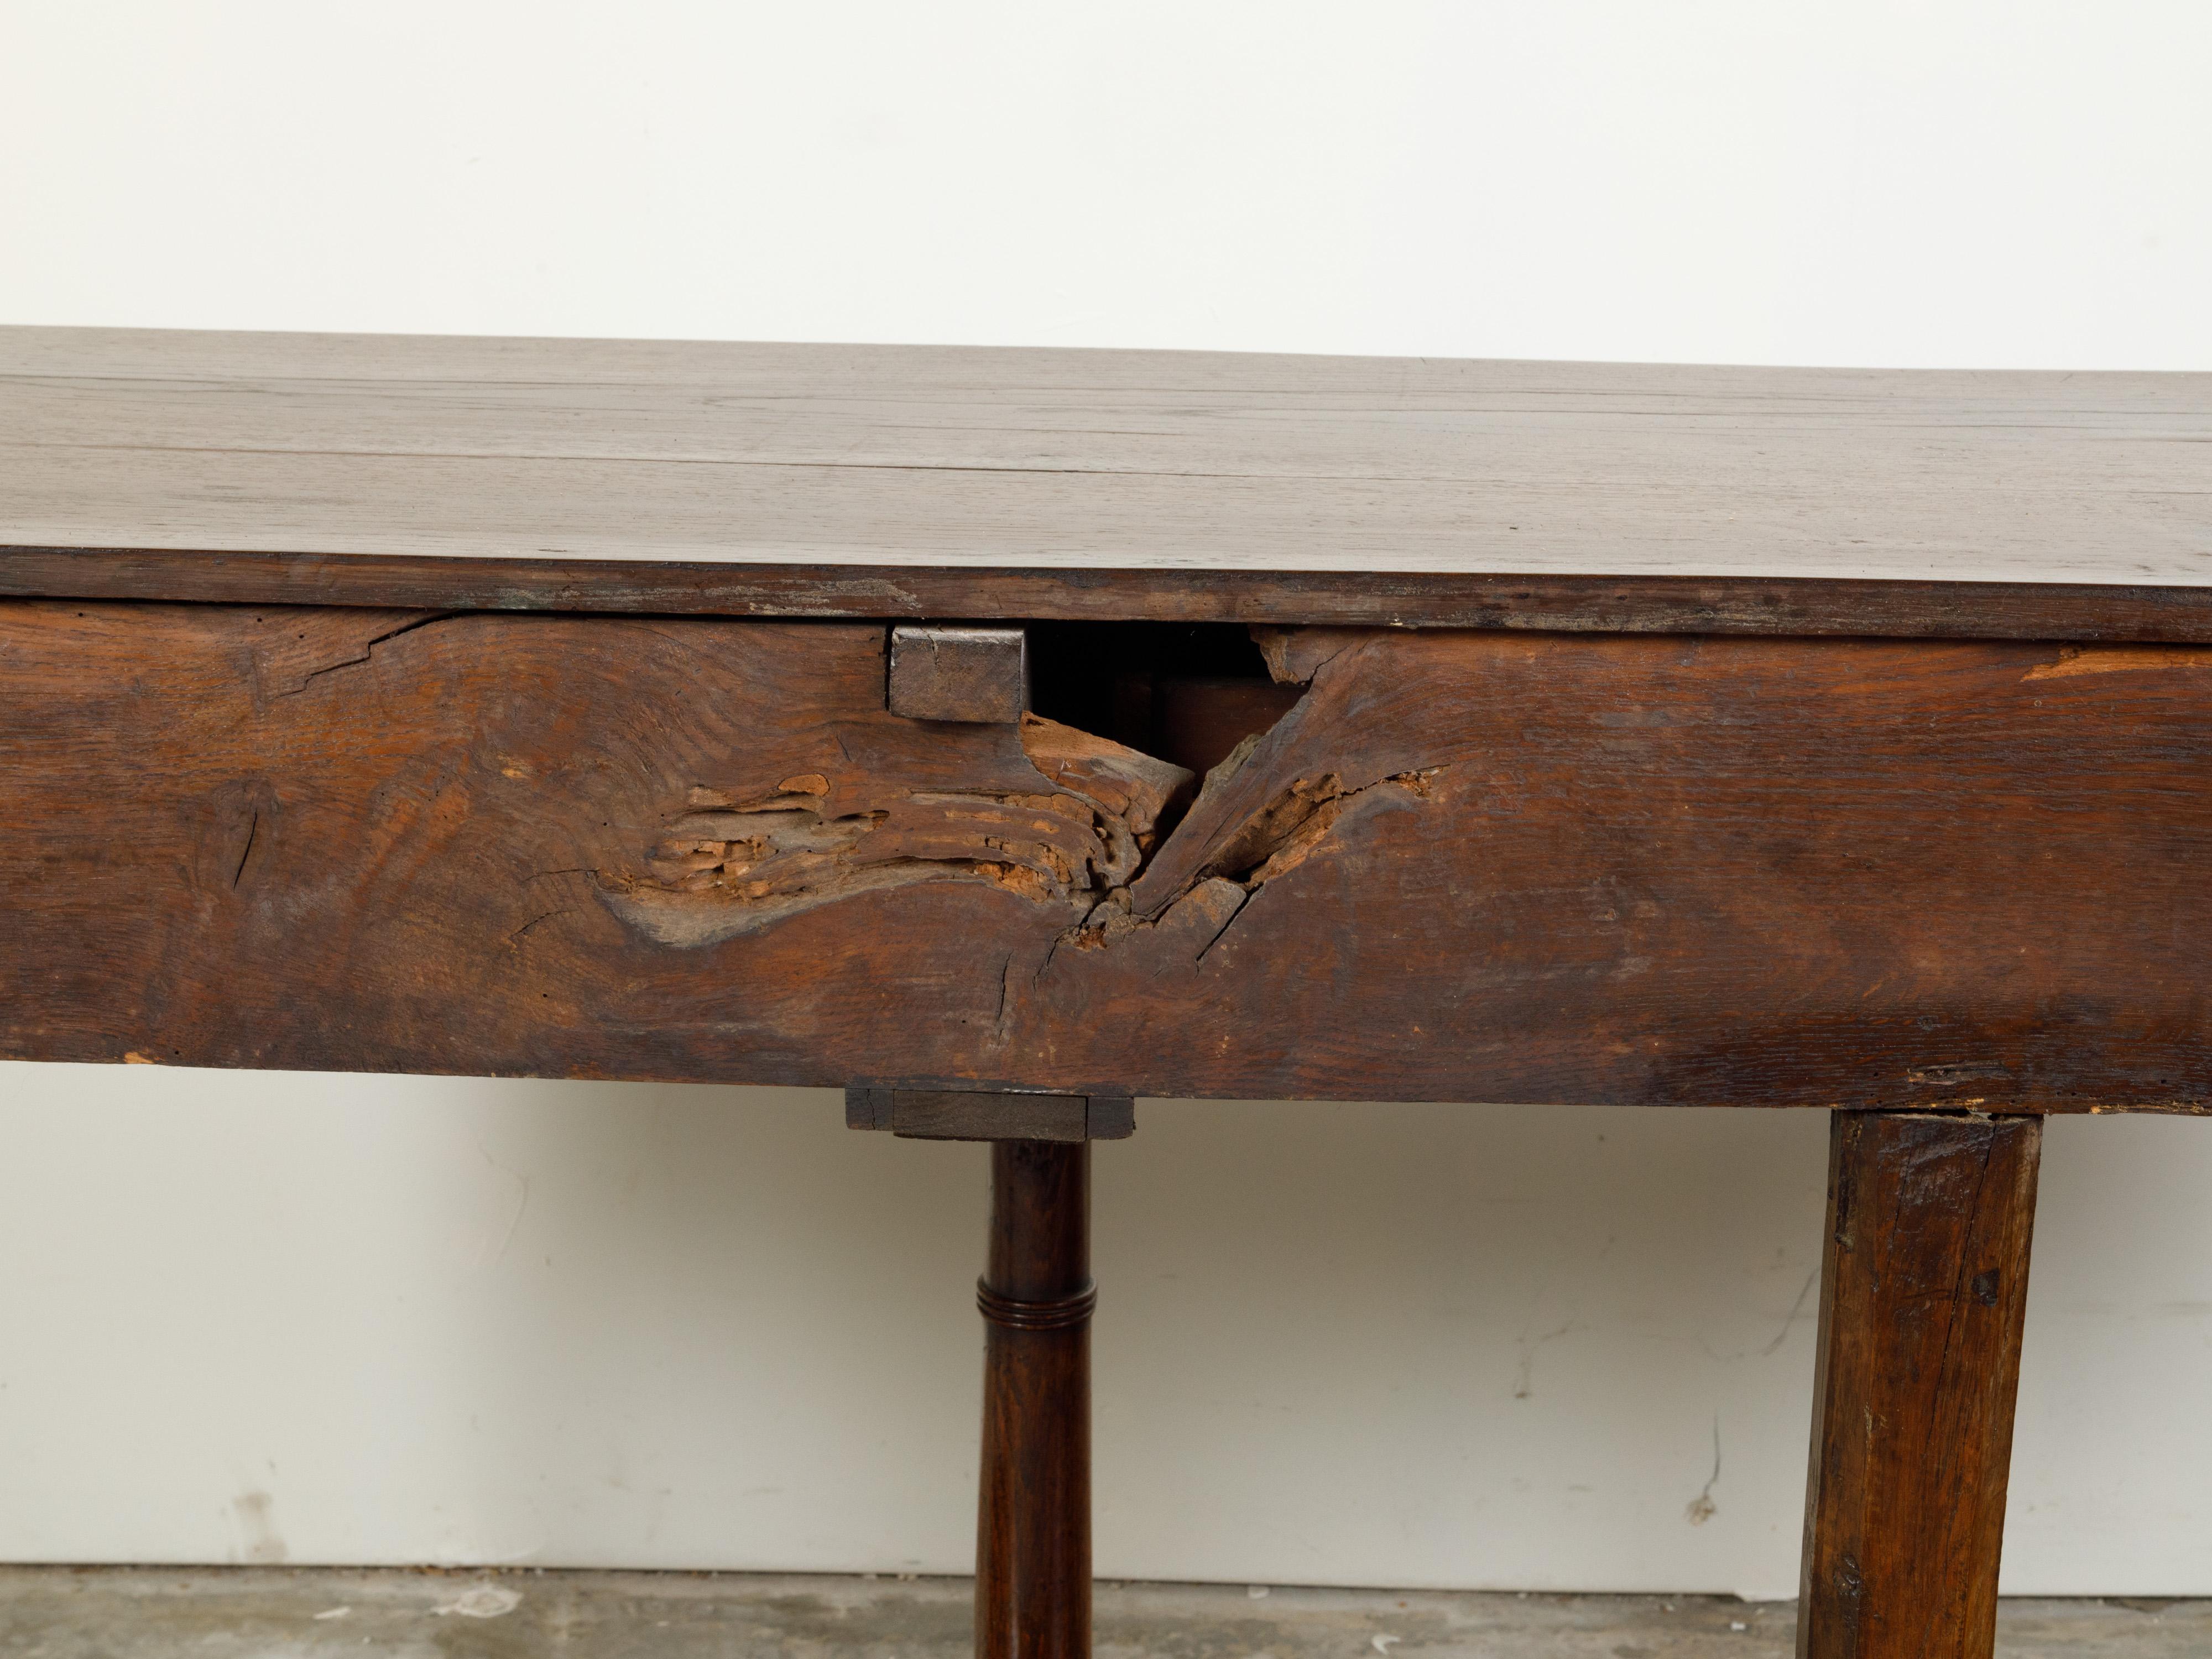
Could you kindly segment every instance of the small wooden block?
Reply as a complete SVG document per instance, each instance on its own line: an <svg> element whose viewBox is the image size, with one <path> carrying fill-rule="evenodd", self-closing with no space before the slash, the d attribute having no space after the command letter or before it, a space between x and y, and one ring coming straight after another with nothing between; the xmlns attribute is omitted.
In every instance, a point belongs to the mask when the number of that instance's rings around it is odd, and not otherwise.
<svg viewBox="0 0 2212 1659"><path fill-rule="evenodd" d="M1087 1098L1086 1138L1092 1140L1127 1139L1134 1135L1133 1098L1091 1097Z"/></svg>
<svg viewBox="0 0 2212 1659"><path fill-rule="evenodd" d="M846 1090L846 1121L848 1129L890 1131L893 1127L892 1091L887 1088L854 1086Z"/></svg>
<svg viewBox="0 0 2212 1659"><path fill-rule="evenodd" d="M1039 1140L1068 1142L1129 1138L1133 1133L1133 1099L1124 1097L1090 1097L982 1091L915 1091L855 1085L847 1090L846 1121L848 1129L887 1130L904 1138L969 1140Z"/></svg>
<svg viewBox="0 0 2212 1659"><path fill-rule="evenodd" d="M902 625L891 629L886 706L894 714L911 719L967 723L1008 723L1018 721L1028 705L1028 671L1025 630L1020 628Z"/></svg>

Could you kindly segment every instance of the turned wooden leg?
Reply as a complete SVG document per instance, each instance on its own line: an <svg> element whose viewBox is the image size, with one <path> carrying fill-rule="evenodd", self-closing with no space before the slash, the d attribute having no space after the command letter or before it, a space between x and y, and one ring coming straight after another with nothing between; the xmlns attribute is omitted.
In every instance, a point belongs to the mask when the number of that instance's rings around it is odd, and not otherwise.
<svg viewBox="0 0 2212 1659"><path fill-rule="evenodd" d="M1089 1147L1085 1141L1001 1140L993 1143L993 1206L987 1271L978 1286L978 1303L987 1322L975 1605L975 1650L980 1659L1085 1659L1091 1643L1091 1536L1089 1322L1096 1293L1088 1271Z"/></svg>
<svg viewBox="0 0 2212 1659"><path fill-rule="evenodd" d="M1087 1659L1091 1640L1091 1550L1089 1322L1096 1295L1089 1273L1089 1140L1125 1139L1133 1132L1133 1103L1128 1097L904 1088L896 1085L854 1085L846 1091L848 1126L921 1139L988 1140L992 1144L993 1202L987 1269L978 1285L978 1304L987 1322L975 1603L975 1650L981 1659Z"/></svg>
<svg viewBox="0 0 2212 1659"><path fill-rule="evenodd" d="M1997 1580L2041 1133L2040 1118L1842 1111L1832 1114L1828 1209L1797 1654L1808 1659L1986 1659L1993 1653Z"/></svg>

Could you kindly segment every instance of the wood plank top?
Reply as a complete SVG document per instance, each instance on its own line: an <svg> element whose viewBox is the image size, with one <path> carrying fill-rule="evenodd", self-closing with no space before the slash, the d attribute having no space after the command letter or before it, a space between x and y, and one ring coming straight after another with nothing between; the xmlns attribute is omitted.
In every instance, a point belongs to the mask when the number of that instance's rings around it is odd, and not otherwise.
<svg viewBox="0 0 2212 1659"><path fill-rule="evenodd" d="M536 605L787 614L1181 615L1422 623L1881 631L2212 636L2212 375L1705 368L1063 349L719 343L0 328L0 592L328 602Z"/></svg>

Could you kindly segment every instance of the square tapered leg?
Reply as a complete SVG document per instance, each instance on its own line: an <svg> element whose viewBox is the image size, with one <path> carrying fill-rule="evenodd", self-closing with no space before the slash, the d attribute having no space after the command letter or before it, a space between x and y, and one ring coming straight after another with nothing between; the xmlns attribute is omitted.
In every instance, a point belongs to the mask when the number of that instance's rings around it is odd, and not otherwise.
<svg viewBox="0 0 2212 1659"><path fill-rule="evenodd" d="M2042 1125L2039 1118L1843 1111L1832 1115L1829 1198L1798 1644L1799 1659L1989 1659L1993 1649L1996 1589Z"/></svg>

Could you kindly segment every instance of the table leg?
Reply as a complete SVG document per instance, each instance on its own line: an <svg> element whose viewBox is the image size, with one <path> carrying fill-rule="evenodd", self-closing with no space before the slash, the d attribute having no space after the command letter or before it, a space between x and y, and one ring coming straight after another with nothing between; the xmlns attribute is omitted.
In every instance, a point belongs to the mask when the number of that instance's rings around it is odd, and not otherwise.
<svg viewBox="0 0 2212 1659"><path fill-rule="evenodd" d="M1840 1111L1832 1114L1828 1211L1797 1652L1801 1659L1985 1659L1993 1652L1997 1579L2041 1132L2040 1118Z"/></svg>
<svg viewBox="0 0 2212 1659"><path fill-rule="evenodd" d="M978 1300L987 1324L975 1604L975 1650L980 1659L1087 1659L1091 1643L1091 1538L1089 1323L1095 1297L1088 1261L1088 1144L1002 1139L993 1143L993 1206L987 1272L978 1285Z"/></svg>

